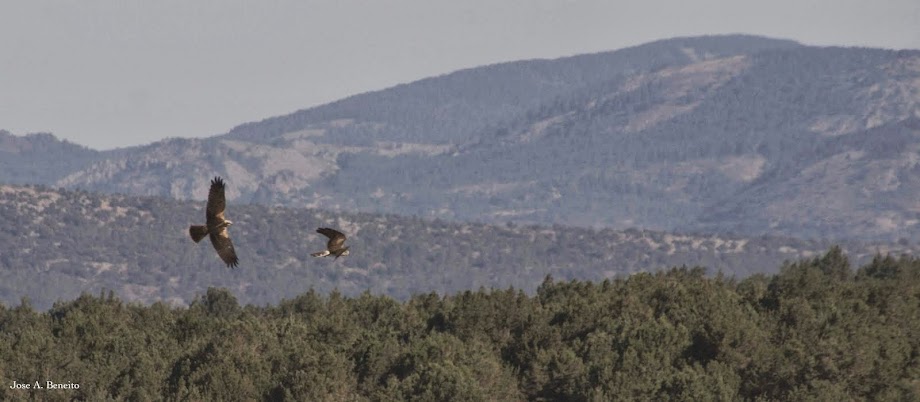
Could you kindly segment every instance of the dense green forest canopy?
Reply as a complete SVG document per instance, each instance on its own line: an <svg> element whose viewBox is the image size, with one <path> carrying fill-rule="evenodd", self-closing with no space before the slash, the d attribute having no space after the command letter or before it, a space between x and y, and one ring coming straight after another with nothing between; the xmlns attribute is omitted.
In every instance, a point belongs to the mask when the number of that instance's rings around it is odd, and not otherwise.
<svg viewBox="0 0 920 402"><path fill-rule="evenodd" d="M0 400L110 400L423 400L460 401L499 400L920 400L920 296L920 259L879 257L854 272L840 248L834 248L821 257L784 265L776 276L755 275L741 281L704 275L704 268L679 268L598 282L545 280L533 296L516 289L467 291L448 296L421 293L404 302L367 293L354 297L310 291L272 306L241 305L229 290L211 287L188 307L126 303L112 294L84 295L71 301L57 303L49 311L35 311L26 299L17 306L0 305L0 377L9 382L0 387ZM79 384L79 389L11 390L10 383L50 382Z"/></svg>

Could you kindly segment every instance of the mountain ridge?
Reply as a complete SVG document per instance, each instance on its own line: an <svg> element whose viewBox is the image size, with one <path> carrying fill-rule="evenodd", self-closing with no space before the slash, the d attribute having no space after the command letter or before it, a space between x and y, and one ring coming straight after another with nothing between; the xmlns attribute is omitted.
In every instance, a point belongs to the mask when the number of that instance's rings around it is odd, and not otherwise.
<svg viewBox="0 0 920 402"><path fill-rule="evenodd" d="M912 119L920 117L920 51L807 46L784 40L732 35L664 40L621 50L549 60L511 62L460 71L347 98L330 104L238 126L225 135L203 139L172 139L103 155L36 184L108 192L203 200L207 178L218 173L235 183L231 201L422 216L460 222L509 222L615 228L641 227L657 230L893 241L920 235L911 200L920 184L906 178L882 187L874 184L878 177L906 177L913 170L920 134ZM854 216L859 226L808 218ZM847 200L823 205L825 193ZM840 163L848 157L861 157L861 163ZM891 152L872 151L880 146Z"/></svg>

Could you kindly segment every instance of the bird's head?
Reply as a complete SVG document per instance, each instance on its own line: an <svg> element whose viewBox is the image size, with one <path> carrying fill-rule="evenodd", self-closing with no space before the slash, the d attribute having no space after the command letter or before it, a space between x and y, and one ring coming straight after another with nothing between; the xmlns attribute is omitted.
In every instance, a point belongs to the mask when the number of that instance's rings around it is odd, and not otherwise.
<svg viewBox="0 0 920 402"><path fill-rule="evenodd" d="M341 253L337 254L334 260L336 260L340 257L349 255L350 251L349 253L348 247L344 247L344 249Z"/></svg>

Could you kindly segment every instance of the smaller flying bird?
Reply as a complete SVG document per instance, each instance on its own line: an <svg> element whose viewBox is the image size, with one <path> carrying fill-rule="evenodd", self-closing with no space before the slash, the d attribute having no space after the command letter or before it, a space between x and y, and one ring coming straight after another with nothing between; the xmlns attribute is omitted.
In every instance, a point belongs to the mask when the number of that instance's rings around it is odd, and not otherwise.
<svg viewBox="0 0 920 402"><path fill-rule="evenodd" d="M190 226L189 231L192 240L197 243L201 241L205 236L209 236L210 240L218 255L226 264L228 267L233 268L238 265L238 259L234 248L228 233L228 228L234 223L224 217L224 212L226 204L225 197L225 182L219 177L215 177L211 182L206 210L206 225L194 225Z"/></svg>
<svg viewBox="0 0 920 402"><path fill-rule="evenodd" d="M329 228L319 228L315 231L329 238L326 249L319 252L311 253L311 256L316 257L324 257L330 255L335 255L335 261L341 256L345 256L349 255L349 247L344 246L344 242L346 241L346 236L342 233L336 230Z"/></svg>

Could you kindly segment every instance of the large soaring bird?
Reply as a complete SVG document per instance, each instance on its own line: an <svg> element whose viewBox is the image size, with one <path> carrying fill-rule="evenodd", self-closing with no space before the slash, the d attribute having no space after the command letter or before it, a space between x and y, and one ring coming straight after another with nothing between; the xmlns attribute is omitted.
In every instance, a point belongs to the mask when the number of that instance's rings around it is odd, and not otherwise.
<svg viewBox="0 0 920 402"><path fill-rule="evenodd" d="M211 182L206 211L206 225L194 225L190 226L189 231L192 240L197 243L201 241L205 236L209 236L212 244L220 258L226 263L228 267L233 268L238 265L238 259L228 232L228 228L234 223L224 217L224 212L226 204L225 197L225 182L219 177L215 177Z"/></svg>
<svg viewBox="0 0 920 402"><path fill-rule="evenodd" d="M345 256L349 255L349 247L344 246L344 242L346 241L346 236L342 233L336 230L329 228L319 228L315 231L329 238L326 249L319 252L311 253L311 256L316 257L323 257L331 255L335 255L335 261L341 256Z"/></svg>

